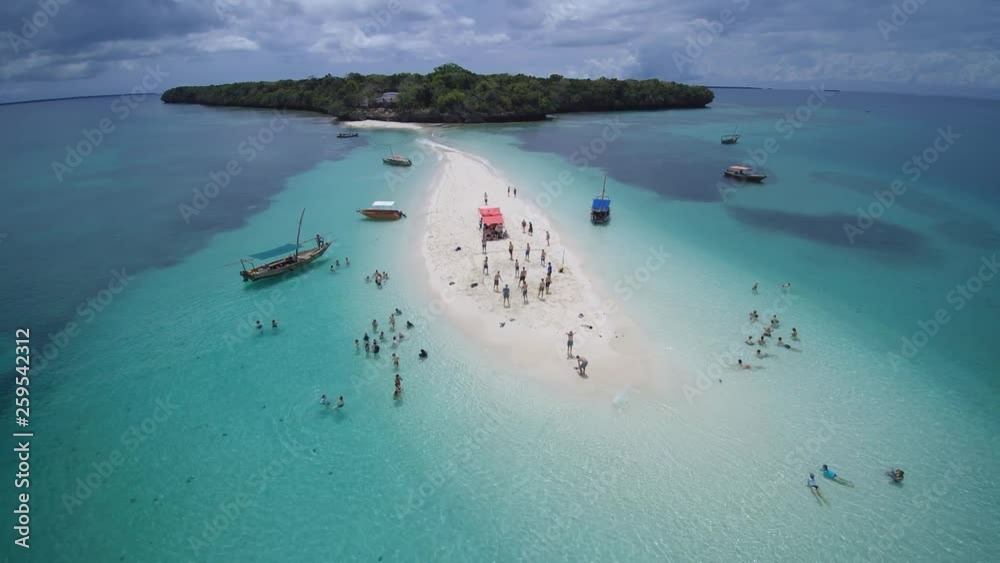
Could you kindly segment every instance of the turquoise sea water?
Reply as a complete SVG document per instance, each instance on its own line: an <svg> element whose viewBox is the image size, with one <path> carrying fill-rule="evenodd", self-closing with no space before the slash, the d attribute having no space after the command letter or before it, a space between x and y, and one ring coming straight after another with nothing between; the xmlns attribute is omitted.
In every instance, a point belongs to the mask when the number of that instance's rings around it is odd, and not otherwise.
<svg viewBox="0 0 1000 563"><path fill-rule="evenodd" d="M104 98L2 107L0 119L24 135L3 140L4 183L0 252L19 267L1 282L4 332L31 326L35 371L32 380L32 561L336 561L996 560L1000 491L988 472L996 463L998 355L991 342L998 306L997 281L968 282L1000 247L988 127L1000 110L988 102L842 93L832 96L788 137L777 121L808 101L809 92L722 91L710 110L561 117L545 124L436 129L433 140L484 156L550 215L605 294L617 300L671 360L654 384L585 398L561 395L477 351L474 342L436 315L416 247L434 158L423 158L418 133L370 132L342 141L326 118L295 115L249 163L239 144L272 124L269 112L166 106L152 100L121 121ZM300 276L272 284L240 284L237 258L288 242L304 207L304 234L328 233L336 242L324 261ZM743 342L746 313L778 306L783 336L795 325L803 336L795 351L766 348L772 357L756 360ZM385 347L380 362L355 352L353 344L376 318L385 330L393 307L422 322L398 348ZM779 146L761 166L769 180L719 196L720 170L764 146L770 136ZM106 116L118 127L61 183L49 164ZM842 227L900 177L909 187L852 245ZM244 170L188 223L177 208L232 159ZM933 145L939 127L962 135L913 183L902 163ZM354 210L376 199L395 199L411 218L391 225L361 221ZM585 217L605 173L615 215L609 227L592 228ZM829 507L812 499L804 480L826 462L856 486L820 483ZM894 363L903 346L941 308L950 317L909 359ZM407 171L385 169L378 159L388 144L418 161ZM620 133L583 162L573 152L601 137L616 117ZM399 352L406 397L393 402L390 352ZM345 395L346 409L334 413L318 406L319 394ZM641 272L652 248L671 254L662 268ZM382 291L362 280L378 267L393 277ZM907 470L904 486L889 485L882 473L894 465ZM736 147L717 143L737 123L745 136ZM122 270L131 277L118 293L100 293ZM966 284L969 297L957 310L955 284ZM735 371L735 353L761 369ZM328 266L347 255L352 263L331 273ZM73 336L58 335L69 321L79 325ZM431 359L417 361L418 348L432 350Z"/></svg>

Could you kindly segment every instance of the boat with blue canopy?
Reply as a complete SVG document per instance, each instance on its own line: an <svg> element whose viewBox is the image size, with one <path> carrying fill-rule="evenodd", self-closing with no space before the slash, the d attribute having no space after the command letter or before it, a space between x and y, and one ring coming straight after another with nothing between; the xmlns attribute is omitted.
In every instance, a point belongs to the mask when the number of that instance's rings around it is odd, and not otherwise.
<svg viewBox="0 0 1000 563"><path fill-rule="evenodd" d="M263 279L275 277L304 267L324 254L331 245L332 241L326 241L319 233L315 237L315 247L304 250L301 249L307 244L300 241L301 229L305 210L303 209L299 222L295 244L287 244L251 255L247 258L241 259L240 262L243 268L240 274L244 281L257 281ZM260 266L255 266L253 260L264 260L281 255L288 255L283 258L268 262Z"/></svg>
<svg viewBox="0 0 1000 563"><path fill-rule="evenodd" d="M611 200L606 197L606 181L607 177L605 175L602 191L599 197L593 200L591 212L591 221L595 224L600 224L608 222L610 219L611 213L610 208Z"/></svg>

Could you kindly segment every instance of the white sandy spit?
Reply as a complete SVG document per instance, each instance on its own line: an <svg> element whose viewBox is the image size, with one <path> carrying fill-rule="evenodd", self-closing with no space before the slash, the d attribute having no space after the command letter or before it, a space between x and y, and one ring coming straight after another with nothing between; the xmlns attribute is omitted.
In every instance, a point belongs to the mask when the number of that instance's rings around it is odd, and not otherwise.
<svg viewBox="0 0 1000 563"><path fill-rule="evenodd" d="M508 182L484 159L424 140L443 159L430 191L422 251L439 308L469 336L507 364L552 381L583 383L589 388L619 389L624 385L643 385L659 361L636 327L612 301L599 295L581 267L581 262L539 210L526 197L516 198L507 195ZM510 238L487 242L487 253L483 255L478 209L484 206L484 191L488 196L488 207L500 207ZM574 369L578 363L566 354L567 331L574 331L574 352L588 359L587 379L579 377ZM538 285L547 272L540 259L542 250L553 267L551 293L538 298ZM510 307L503 306L502 292L494 292L493 277L497 269L511 290ZM524 303L515 272L515 261L527 268L528 302ZM534 235L522 233L521 219L533 222ZM483 273L484 257L489 257L489 275ZM530 260L525 259L526 244L531 244ZM509 258L508 245L514 243L513 259ZM579 220L590 221L585 210ZM551 238L546 245L546 230Z"/></svg>
<svg viewBox="0 0 1000 563"><path fill-rule="evenodd" d="M402 130L423 130L437 125L435 124L428 124L384 121L372 120L363 120L359 121L338 121L338 125L362 129L379 129Z"/></svg>

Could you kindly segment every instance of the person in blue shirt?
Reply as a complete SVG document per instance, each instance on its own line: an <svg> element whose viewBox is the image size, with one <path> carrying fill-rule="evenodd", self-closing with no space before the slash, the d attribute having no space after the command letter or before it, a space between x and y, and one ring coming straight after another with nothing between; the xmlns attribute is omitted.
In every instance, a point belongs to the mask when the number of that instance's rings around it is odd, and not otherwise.
<svg viewBox="0 0 1000 563"><path fill-rule="evenodd" d="M847 480L840 477L825 464L822 467L822 473L824 477L840 484L853 487L853 483Z"/></svg>

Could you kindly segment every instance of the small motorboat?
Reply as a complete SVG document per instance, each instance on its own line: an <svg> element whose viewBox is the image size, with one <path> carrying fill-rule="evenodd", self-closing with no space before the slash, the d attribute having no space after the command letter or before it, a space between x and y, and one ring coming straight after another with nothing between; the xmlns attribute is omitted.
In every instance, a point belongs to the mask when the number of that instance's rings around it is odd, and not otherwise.
<svg viewBox="0 0 1000 563"><path fill-rule="evenodd" d="M748 182L754 182L759 183L767 177L766 175L755 173L751 167L739 165L731 165L724 172L724 176Z"/></svg>
<svg viewBox="0 0 1000 563"><path fill-rule="evenodd" d="M376 201L372 203L370 208L356 210L360 213L371 219L380 220L397 220L407 216L402 211L394 208L395 201Z"/></svg>
<svg viewBox="0 0 1000 563"><path fill-rule="evenodd" d="M337 138L350 138L357 137L360 135L356 132L342 132L337 134Z"/></svg>

